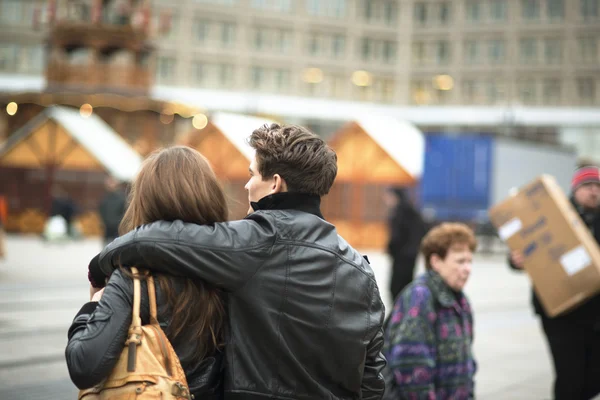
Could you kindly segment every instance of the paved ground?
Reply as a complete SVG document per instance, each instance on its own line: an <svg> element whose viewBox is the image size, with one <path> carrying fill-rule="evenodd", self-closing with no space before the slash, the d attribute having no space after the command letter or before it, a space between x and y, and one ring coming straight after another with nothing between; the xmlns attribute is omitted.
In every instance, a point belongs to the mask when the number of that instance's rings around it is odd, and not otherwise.
<svg viewBox="0 0 600 400"><path fill-rule="evenodd" d="M83 303L88 300L87 262L100 248L100 241L90 240L58 245L45 243L33 237L9 237L7 245L8 258L0 262L0 400L54 400L75 399L77 392L70 382L64 360L67 330L72 318ZM477 398L485 400L536 400L549 399L552 376L547 348L538 323L531 310L529 302L529 282L526 276L509 271L502 256L477 256L473 275L467 289L475 311L475 352L479 365L477 380ZM376 272L385 300L388 305L387 285L389 270L389 261L386 256L376 252L366 251Z"/></svg>

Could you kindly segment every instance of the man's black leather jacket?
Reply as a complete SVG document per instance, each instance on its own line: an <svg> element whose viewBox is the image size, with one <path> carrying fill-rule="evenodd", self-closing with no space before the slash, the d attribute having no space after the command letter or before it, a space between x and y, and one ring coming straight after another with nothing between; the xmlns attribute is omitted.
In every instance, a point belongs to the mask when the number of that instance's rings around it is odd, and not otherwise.
<svg viewBox="0 0 600 400"><path fill-rule="evenodd" d="M367 261L338 235L334 226L323 220L319 210L320 199L315 196L284 193L267 197L252 206L257 211L240 221L201 226L180 222L158 222L140 227L116 240L101 253L99 265L106 275L121 264L141 266L166 273L205 280L229 292L230 337L226 346L225 399L380 399L384 390L384 382L380 372L386 362L382 354L384 308L373 272Z"/></svg>

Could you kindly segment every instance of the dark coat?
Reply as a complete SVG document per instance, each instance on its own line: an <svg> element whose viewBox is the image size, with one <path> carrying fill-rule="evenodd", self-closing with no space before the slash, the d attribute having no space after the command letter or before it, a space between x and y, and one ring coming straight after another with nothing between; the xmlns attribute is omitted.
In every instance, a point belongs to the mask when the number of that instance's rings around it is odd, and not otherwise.
<svg viewBox="0 0 600 400"><path fill-rule="evenodd" d="M418 210L412 205L405 191L395 191L399 201L392 213L390 220L390 237L387 248L389 254L395 259L414 258L418 255L421 241L427 232L427 228L426 224Z"/></svg>
<svg viewBox="0 0 600 400"><path fill-rule="evenodd" d="M100 217L105 228L104 235L105 238L114 238L118 237L118 228L126 209L126 196L123 190L117 189L118 190L108 192L101 201L99 208Z"/></svg>

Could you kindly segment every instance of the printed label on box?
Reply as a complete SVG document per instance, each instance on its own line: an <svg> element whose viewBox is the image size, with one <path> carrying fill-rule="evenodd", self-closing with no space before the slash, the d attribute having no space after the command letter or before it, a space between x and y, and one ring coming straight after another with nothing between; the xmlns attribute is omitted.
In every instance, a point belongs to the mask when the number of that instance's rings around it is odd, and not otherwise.
<svg viewBox="0 0 600 400"><path fill-rule="evenodd" d="M562 255L560 259L560 263L569 276L573 275L585 268L591 264L591 259L586 249L582 246L578 246L572 250Z"/></svg>
<svg viewBox="0 0 600 400"><path fill-rule="evenodd" d="M521 220L518 218L513 218L498 229L498 233L500 238L505 241L509 238L515 234L520 230L521 230L523 225Z"/></svg>

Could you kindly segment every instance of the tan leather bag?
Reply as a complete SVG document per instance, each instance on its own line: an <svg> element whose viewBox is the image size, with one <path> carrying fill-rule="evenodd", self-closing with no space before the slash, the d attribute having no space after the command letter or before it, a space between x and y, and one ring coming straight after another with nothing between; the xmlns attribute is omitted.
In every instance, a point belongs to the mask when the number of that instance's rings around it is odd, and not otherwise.
<svg viewBox="0 0 600 400"><path fill-rule="evenodd" d="M157 314L155 288L153 278L149 277L147 281L150 311L150 324L142 326L140 317L141 287L139 279L134 278L133 314L128 339L116 365L107 379L95 387L80 391L78 400L116 400L153 399L170 400L193 399L190 395L185 374L178 358L157 320ZM131 268L134 275L138 274L137 268Z"/></svg>

